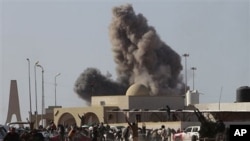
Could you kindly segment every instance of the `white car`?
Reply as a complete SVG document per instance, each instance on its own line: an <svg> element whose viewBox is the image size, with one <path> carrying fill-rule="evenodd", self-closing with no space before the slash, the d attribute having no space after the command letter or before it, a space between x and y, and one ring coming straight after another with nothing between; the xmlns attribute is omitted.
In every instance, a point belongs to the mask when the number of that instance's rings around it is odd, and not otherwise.
<svg viewBox="0 0 250 141"><path fill-rule="evenodd" d="M119 126L112 126L109 128L117 132L120 130L121 131L126 127L121 125Z"/></svg>
<svg viewBox="0 0 250 141"><path fill-rule="evenodd" d="M188 127L183 131L179 133L174 134L174 138L173 136L174 141L191 141L198 140L199 138L199 134L200 126L190 126Z"/></svg>

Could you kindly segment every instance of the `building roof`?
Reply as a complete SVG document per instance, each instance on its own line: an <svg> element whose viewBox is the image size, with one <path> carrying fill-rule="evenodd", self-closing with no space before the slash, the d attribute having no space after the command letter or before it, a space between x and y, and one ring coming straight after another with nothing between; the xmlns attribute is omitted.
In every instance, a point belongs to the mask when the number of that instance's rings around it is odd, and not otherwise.
<svg viewBox="0 0 250 141"><path fill-rule="evenodd" d="M132 85L131 85L126 92L126 96L145 96L149 95L149 90L145 85L137 83L136 83Z"/></svg>

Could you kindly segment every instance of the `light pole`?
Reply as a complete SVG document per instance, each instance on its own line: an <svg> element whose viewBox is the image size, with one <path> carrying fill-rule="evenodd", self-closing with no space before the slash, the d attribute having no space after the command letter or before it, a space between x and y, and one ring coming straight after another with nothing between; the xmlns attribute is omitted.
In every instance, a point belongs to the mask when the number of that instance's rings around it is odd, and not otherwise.
<svg viewBox="0 0 250 141"><path fill-rule="evenodd" d="M29 58L27 58L28 64L28 70L29 84L29 97L30 107L29 116L29 120L31 123L32 111L31 98L31 86L30 73L30 62Z"/></svg>
<svg viewBox="0 0 250 141"><path fill-rule="evenodd" d="M189 54L185 53L184 55L183 53L183 57L185 57L185 94L187 90L187 57L189 57Z"/></svg>
<svg viewBox="0 0 250 141"><path fill-rule="evenodd" d="M55 106L57 106L56 99L57 99L56 94L56 86L57 88L56 78L62 73L57 73L55 76L55 80L54 78L55 82Z"/></svg>
<svg viewBox="0 0 250 141"><path fill-rule="evenodd" d="M195 73L194 73L197 68L195 67L191 67L191 69L193 72L193 90L195 90L194 87L194 79Z"/></svg>
<svg viewBox="0 0 250 141"><path fill-rule="evenodd" d="M41 65L37 64L37 67L40 67L42 70L42 103L41 116L42 125L44 128L43 114L44 116L44 69Z"/></svg>
<svg viewBox="0 0 250 141"><path fill-rule="evenodd" d="M38 113L37 108L37 87L36 74L36 66L38 65L39 61L37 61L34 66L34 70L35 80L35 99L36 109L35 113L36 119L36 129L38 126L37 127L38 122L37 119L38 121L37 116Z"/></svg>

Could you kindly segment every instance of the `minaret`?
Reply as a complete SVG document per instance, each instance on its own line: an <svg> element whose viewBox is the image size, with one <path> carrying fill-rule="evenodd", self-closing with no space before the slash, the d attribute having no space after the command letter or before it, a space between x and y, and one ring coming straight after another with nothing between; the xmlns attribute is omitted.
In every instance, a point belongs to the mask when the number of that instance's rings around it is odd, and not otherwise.
<svg viewBox="0 0 250 141"><path fill-rule="evenodd" d="M7 118L6 123L12 122L11 121L11 117L12 119L13 114L15 114L17 119L15 120L19 121L23 121L21 120L20 107L18 93L17 85L17 81L15 80L11 80L10 87L9 103L8 110Z"/></svg>

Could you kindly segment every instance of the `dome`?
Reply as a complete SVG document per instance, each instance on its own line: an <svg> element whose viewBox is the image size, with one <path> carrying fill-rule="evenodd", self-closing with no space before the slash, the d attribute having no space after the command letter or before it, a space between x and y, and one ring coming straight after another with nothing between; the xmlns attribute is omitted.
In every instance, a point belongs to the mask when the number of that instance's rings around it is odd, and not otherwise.
<svg viewBox="0 0 250 141"><path fill-rule="evenodd" d="M146 86L142 84L136 84L138 83L131 85L126 92L126 96L148 96L149 95L149 91L147 87Z"/></svg>

